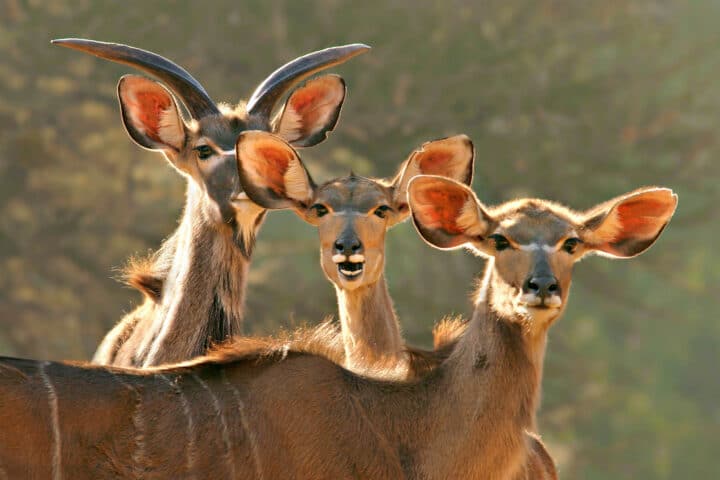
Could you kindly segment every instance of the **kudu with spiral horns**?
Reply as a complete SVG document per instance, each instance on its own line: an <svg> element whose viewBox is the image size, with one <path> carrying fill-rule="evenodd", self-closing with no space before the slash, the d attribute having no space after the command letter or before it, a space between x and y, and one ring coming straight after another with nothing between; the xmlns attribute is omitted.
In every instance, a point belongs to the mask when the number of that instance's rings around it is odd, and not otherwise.
<svg viewBox="0 0 720 480"><path fill-rule="evenodd" d="M185 208L178 228L149 259L130 265L127 282L145 293L144 303L125 316L104 339L94 357L96 363L144 367L189 359L205 352L209 345L220 342L241 331L248 266L256 235L266 210L251 202L242 190L237 174L234 145L239 134L246 129L272 131L298 147L311 146L323 141L336 124L346 92L344 81L337 75L325 75L310 80L292 92L277 115L271 116L280 99L298 83L319 71L341 63L370 49L362 43L330 48L300 57L279 68L260 84L247 102L231 107L215 103L196 79L176 64L157 54L129 46L82 39L61 39L52 43L136 68L158 78L159 82L135 75L123 75L117 87L123 123L130 137L141 147L162 153L174 168L188 180ZM191 118L185 122L173 94L184 104Z"/></svg>

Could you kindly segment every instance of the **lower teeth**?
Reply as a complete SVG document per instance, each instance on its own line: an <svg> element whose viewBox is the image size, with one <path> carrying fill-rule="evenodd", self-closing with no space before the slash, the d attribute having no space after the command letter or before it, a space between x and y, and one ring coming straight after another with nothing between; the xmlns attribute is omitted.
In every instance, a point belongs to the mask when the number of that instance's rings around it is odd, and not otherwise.
<svg viewBox="0 0 720 480"><path fill-rule="evenodd" d="M349 277L353 277L357 276L361 274L363 270L362 265L358 265L359 268L354 268L351 270L344 268L340 267L339 270L344 275Z"/></svg>
<svg viewBox="0 0 720 480"><path fill-rule="evenodd" d="M359 275L362 271L363 270L349 271L340 269L341 273L342 273L347 276L355 276Z"/></svg>

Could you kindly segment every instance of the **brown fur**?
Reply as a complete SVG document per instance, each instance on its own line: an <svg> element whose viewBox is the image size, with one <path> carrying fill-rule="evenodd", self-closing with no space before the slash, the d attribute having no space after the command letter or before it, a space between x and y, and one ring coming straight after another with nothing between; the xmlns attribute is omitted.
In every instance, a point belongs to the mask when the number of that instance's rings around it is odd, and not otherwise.
<svg viewBox="0 0 720 480"><path fill-rule="evenodd" d="M122 271L122 281L127 285L137 290L147 298L157 303L161 297L164 281L169 269L169 265L163 265L158 263L154 255L150 255L146 257L132 257Z"/></svg>
<svg viewBox="0 0 720 480"><path fill-rule="evenodd" d="M433 330L433 348L436 350L441 350L453 345L456 343L459 337L464 331L467 326L467 320L460 316L449 316L451 317L446 317L436 324Z"/></svg>
<svg viewBox="0 0 720 480"><path fill-rule="evenodd" d="M188 203L180 226L168 242L168 249L164 245L151 262L140 263L144 270L134 267L131 280L152 278L164 287L161 297L146 295L145 302L127 316L106 337L96 355L95 362L129 366L154 365L188 359L205 352L208 344L220 342L242 331L242 315L248 261L238 247L235 233L229 228L219 231L203 212L203 205L196 194L188 196ZM162 338L157 338L165 325L171 326ZM99 358L108 345L113 345L103 358ZM159 283L158 269L166 277ZM152 342L160 342L153 353ZM171 257L169 269L164 262ZM189 265L185 268L178 268L185 262Z"/></svg>
<svg viewBox="0 0 720 480"><path fill-rule="evenodd" d="M126 370L3 359L0 364L21 371L27 378L9 379L0 376L0 428L13 442L0 442L0 466L11 479L31 475L46 478L135 478L141 471L143 478L364 478L383 479L416 478L432 479L461 478L553 478L534 475L543 458L526 463L521 459L534 454L539 445L527 440L523 426L528 420L534 399L531 386L538 380L535 372L522 373L531 356L520 330L481 306L448 358L422 378L411 382L373 380L358 376L334 364L338 351L337 332L327 325L280 340L245 339L213 351L209 356L176 366L143 370ZM472 369L480 350L488 357L486 366ZM508 368L513 372L511 382L504 380ZM56 430L52 412L58 411Z"/></svg>

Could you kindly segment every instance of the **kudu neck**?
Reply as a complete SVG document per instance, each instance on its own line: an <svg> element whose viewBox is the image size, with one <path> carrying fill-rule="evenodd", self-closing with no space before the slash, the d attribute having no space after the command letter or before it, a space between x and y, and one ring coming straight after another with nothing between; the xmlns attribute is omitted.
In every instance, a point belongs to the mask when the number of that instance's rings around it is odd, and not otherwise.
<svg viewBox="0 0 720 480"><path fill-rule="evenodd" d="M185 274L191 282L188 286L189 292L198 292L213 293L219 296L220 303L228 317L241 319L243 312L243 304L250 258L239 247L238 236L239 228L232 228L225 224L220 224L207 212L213 207L203 192L196 185L190 184L185 208L179 229L183 233L180 242L185 243L186 255L180 247L176 253L175 264L190 260L194 265L198 273L190 271Z"/></svg>
<svg viewBox="0 0 720 480"><path fill-rule="evenodd" d="M524 407L534 413L540 384L547 334L546 328L537 328L525 311L516 306L511 289L499 277L494 267L494 259L489 259L475 298L475 308L468 328L449 360L477 371L480 376L491 378L496 375L501 383L510 380L509 385L517 382L518 388L515 392L508 392L512 397L519 393L518 401L524 403Z"/></svg>
<svg viewBox="0 0 720 480"><path fill-rule="evenodd" d="M521 458L524 447L524 431L533 429L542 372L542 356L545 346L545 333L534 335L526 327L525 319L521 313L508 310L507 303L503 297L506 293L495 273L493 261L489 260L477 297L474 312L467 329L441 370L435 414L443 414L447 427L438 438L438 448L447 455L467 459L468 464L478 460L477 445L484 445L482 465L498 465L499 471ZM507 456L513 452L519 456L514 460ZM461 442L454 438L465 438Z"/></svg>
<svg viewBox="0 0 720 480"><path fill-rule="evenodd" d="M155 320L155 328L158 333L148 348L144 366L186 360L205 352L209 346L241 333L249 261L237 245L232 229L217 225L208 214L209 205L202 191L190 181L185 209L175 237L175 250L172 264L165 281L161 300Z"/></svg>
<svg viewBox="0 0 720 480"><path fill-rule="evenodd" d="M404 360L403 344L399 324L383 273L376 282L351 290L347 290L336 286L339 313L346 358L345 363L347 368L358 373L369 373L386 369L397 369Z"/></svg>

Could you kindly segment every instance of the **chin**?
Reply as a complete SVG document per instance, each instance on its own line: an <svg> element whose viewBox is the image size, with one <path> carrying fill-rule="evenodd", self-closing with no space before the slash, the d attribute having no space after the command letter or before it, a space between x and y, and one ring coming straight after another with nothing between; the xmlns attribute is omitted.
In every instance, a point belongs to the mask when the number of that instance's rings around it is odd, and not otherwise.
<svg viewBox="0 0 720 480"><path fill-rule="evenodd" d="M347 291L351 291L359 288L365 285L361 278L362 276L351 279L347 279L341 275L340 276L335 283L342 289Z"/></svg>
<svg viewBox="0 0 720 480"><path fill-rule="evenodd" d="M545 324L549 324L555 321L561 314L563 310L562 307L551 307L543 306L539 307L533 306L527 308L528 315L532 317L534 321Z"/></svg>

